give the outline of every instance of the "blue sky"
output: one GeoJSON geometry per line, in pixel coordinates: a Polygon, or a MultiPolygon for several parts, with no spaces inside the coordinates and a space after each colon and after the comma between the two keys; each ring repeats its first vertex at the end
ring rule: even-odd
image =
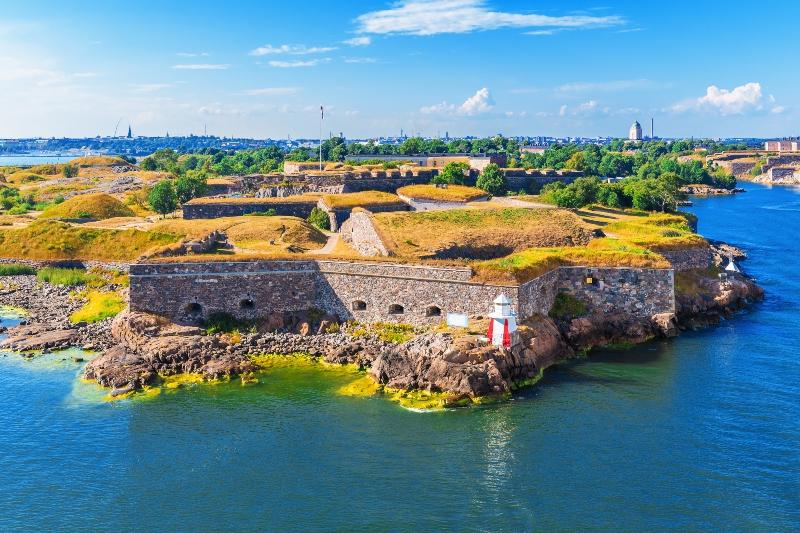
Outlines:
{"type": "Polygon", "coordinates": [[[649,117],[655,118],[657,136],[781,136],[798,134],[797,88],[800,75],[794,66],[800,6],[798,2],[774,2],[761,13],[756,3],[741,1],[715,2],[681,1],[517,2],[497,0],[455,0],[347,2],[145,2],[5,2],[0,20],[0,137],[110,135],[121,117],[121,131],[130,123],[137,135],[202,133],[204,125],[215,135],[283,138],[317,137],[319,105],[326,106],[325,131],[342,132],[352,138],[406,133],[465,135],[624,135],[635,118],[649,129],[649,117]]]}

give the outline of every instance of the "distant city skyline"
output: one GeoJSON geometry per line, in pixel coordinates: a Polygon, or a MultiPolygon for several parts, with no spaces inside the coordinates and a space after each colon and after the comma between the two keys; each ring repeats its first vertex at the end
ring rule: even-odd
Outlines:
{"type": "Polygon", "coordinates": [[[667,5],[634,1],[537,3],[496,0],[403,0],[335,4],[311,1],[302,5],[242,3],[222,6],[207,1],[161,4],[142,2],[134,8],[92,1],[69,5],[53,1],[8,3],[0,26],[0,137],[78,137],[113,134],[124,135],[130,124],[134,135],[203,135],[262,138],[316,138],[319,134],[319,106],[325,106],[324,136],[332,132],[356,138],[418,133],[424,136],[509,135],[626,137],[631,124],[638,119],[647,137],[654,117],[656,137],[779,137],[797,135],[798,110],[794,106],[799,74],[778,54],[800,13],[800,6],[786,2],[779,17],[770,17],[770,31],[761,31],[744,3],[710,4],[680,1],[667,5]]]}

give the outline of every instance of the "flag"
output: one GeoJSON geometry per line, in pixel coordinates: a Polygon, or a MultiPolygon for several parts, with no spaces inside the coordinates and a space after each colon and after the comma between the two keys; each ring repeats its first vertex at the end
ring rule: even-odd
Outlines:
{"type": "Polygon", "coordinates": [[[324,111],[323,106],[320,106],[321,116],[321,120],[324,119],[324,111]]]}

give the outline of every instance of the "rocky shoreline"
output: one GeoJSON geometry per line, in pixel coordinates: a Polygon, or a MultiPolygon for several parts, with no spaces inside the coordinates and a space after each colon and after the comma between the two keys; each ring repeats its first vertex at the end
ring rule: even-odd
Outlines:
{"type": "MultiPolygon", "coordinates": [[[[158,383],[160,375],[195,373],[208,380],[249,375],[259,369],[252,356],[264,354],[307,354],[333,364],[355,364],[368,373],[378,385],[391,389],[443,392],[452,403],[489,396],[505,395],[518,386],[536,381],[548,367],[600,346],[641,343],[651,339],[675,336],[680,330],[710,326],[763,297],[763,290],[740,274],[721,277],[702,271],[678,272],[675,280],[684,286],[676,298],[676,314],[659,315],[638,321],[627,316],[599,313],[586,316],[534,317],[521,324],[516,343],[509,349],[483,345],[478,334],[434,330],[425,332],[397,345],[346,324],[331,334],[329,317],[323,317],[324,325],[290,318],[265,321],[263,328],[236,336],[220,333],[207,335],[199,327],[176,325],[161,317],[125,311],[115,318],[92,324],[69,324],[69,314],[81,305],[69,297],[69,289],[38,282],[34,276],[13,276],[4,279],[6,288],[0,291],[0,304],[28,310],[25,324],[3,331],[9,336],[0,344],[0,348],[22,351],[49,351],[74,346],[104,352],[85,367],[84,377],[112,390],[112,395],[120,395],[158,383]]],[[[718,248],[716,256],[743,255],[737,248],[718,248]]],[[[474,331],[482,331],[483,322],[478,317],[473,324],[474,331]]]]}

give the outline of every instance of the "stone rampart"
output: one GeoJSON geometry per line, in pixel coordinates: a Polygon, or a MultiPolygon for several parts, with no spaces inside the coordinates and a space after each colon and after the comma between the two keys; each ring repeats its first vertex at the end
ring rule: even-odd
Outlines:
{"type": "Polygon", "coordinates": [[[713,252],[710,247],[706,246],[697,247],[675,250],[658,250],[658,253],[664,256],[676,271],[683,271],[693,269],[705,269],[709,267],[713,264],[713,252]]]}
{"type": "Polygon", "coordinates": [[[561,267],[519,286],[490,285],[472,282],[470,268],[327,260],[276,260],[247,262],[169,263],[136,264],[131,266],[130,306],[132,310],[160,314],[181,322],[197,322],[215,312],[229,313],[240,318],[264,317],[274,313],[303,311],[314,308],[337,316],[342,320],[354,319],[365,322],[385,321],[418,324],[439,323],[447,313],[454,312],[474,316],[487,314],[494,298],[502,292],[510,296],[521,319],[549,311],[558,292],[566,292],[585,302],[590,310],[608,313],[625,313],[638,317],[674,312],[674,278],[672,269],[654,269],[561,267]]]}
{"type": "Polygon", "coordinates": [[[370,213],[364,210],[353,210],[349,218],[342,223],[340,230],[341,238],[347,243],[364,256],[388,256],[389,252],[383,241],[377,228],[373,221],[370,213]]]}
{"type": "Polygon", "coordinates": [[[276,215],[285,216],[294,216],[306,219],[317,204],[317,198],[312,197],[307,200],[301,201],[281,201],[277,198],[271,199],[227,199],[223,198],[212,201],[205,200],[188,202],[182,206],[184,219],[209,219],[238,216],[274,210],[276,215]]]}
{"type": "Polygon", "coordinates": [[[670,269],[598,268],[584,267],[560,267],[559,272],[558,290],[569,294],[586,303],[590,312],[595,311],[611,314],[621,313],[645,319],[659,313],[675,313],[674,279],[674,271],[670,269]]]}
{"type": "MultiPolygon", "coordinates": [[[[351,215],[354,208],[340,208],[332,209],[327,207],[321,200],[318,206],[328,212],[330,223],[330,227],[331,231],[337,231],[342,227],[344,223],[351,215]]],[[[386,212],[407,211],[412,208],[406,203],[400,202],[393,204],[370,206],[365,209],[373,213],[386,212]]]]}

